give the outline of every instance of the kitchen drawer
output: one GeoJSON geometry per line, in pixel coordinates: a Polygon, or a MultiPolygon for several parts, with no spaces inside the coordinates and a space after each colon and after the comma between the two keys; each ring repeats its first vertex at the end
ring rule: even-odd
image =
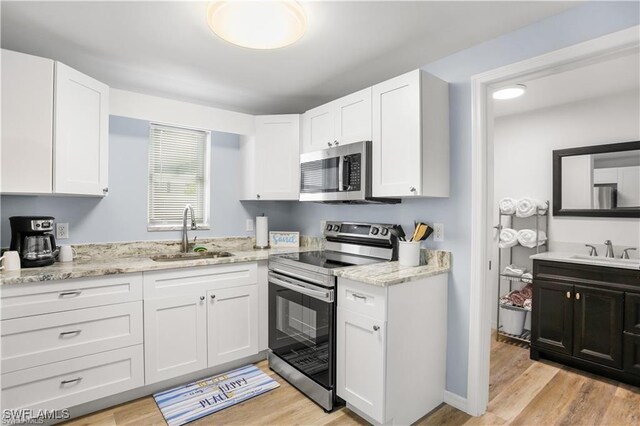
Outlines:
{"type": "Polygon", "coordinates": [[[144,284],[144,298],[148,299],[205,294],[208,290],[212,290],[253,284],[257,284],[257,262],[243,262],[239,263],[207,266],[160,271],[145,272],[143,276],[144,284]]]}
{"type": "Polygon", "coordinates": [[[0,294],[0,319],[8,319],[105,305],[142,300],[142,273],[123,274],[77,279],[20,284],[3,285],[0,294]]]}
{"type": "Polygon", "coordinates": [[[640,335],[635,335],[624,332],[624,370],[629,373],[633,374],[640,377],[640,335]]]}
{"type": "Polygon", "coordinates": [[[2,374],[2,400],[4,409],[30,408],[35,409],[63,409],[135,388],[144,385],[143,350],[142,345],[128,347],[23,370],[2,374]]]}
{"type": "Polygon", "coordinates": [[[341,278],[339,278],[337,288],[338,297],[337,303],[340,308],[344,309],[370,317],[384,321],[386,317],[386,288],[371,285],[341,278]]]}
{"type": "Polygon", "coordinates": [[[625,295],[625,309],[624,330],[629,333],[636,334],[640,335],[640,294],[627,292],[625,295]]]}
{"type": "Polygon", "coordinates": [[[56,362],[68,359],[142,343],[142,301],[111,305],[5,320],[1,324],[2,340],[1,355],[2,361],[1,366],[4,373],[56,362]]]}

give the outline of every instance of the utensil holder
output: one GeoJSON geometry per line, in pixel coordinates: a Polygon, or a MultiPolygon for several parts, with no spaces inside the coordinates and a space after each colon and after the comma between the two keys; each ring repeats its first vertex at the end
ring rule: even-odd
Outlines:
{"type": "Polygon", "coordinates": [[[398,256],[399,264],[403,266],[419,266],[420,262],[420,253],[421,245],[419,241],[414,242],[408,241],[399,241],[399,251],[398,256]]]}

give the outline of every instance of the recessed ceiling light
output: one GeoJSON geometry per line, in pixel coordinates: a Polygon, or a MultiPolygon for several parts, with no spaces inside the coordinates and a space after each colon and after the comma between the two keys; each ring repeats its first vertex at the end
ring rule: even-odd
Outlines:
{"type": "Polygon", "coordinates": [[[296,1],[286,0],[270,0],[256,1],[228,0],[226,1],[216,1],[210,4],[207,13],[207,21],[212,31],[225,40],[239,46],[255,49],[274,49],[288,46],[301,38],[306,31],[306,17],[303,9],[296,1]]]}
{"type": "Polygon", "coordinates": [[[513,99],[522,96],[526,91],[526,86],[522,84],[519,84],[501,88],[494,91],[492,95],[493,99],[500,100],[504,100],[513,99]]]}

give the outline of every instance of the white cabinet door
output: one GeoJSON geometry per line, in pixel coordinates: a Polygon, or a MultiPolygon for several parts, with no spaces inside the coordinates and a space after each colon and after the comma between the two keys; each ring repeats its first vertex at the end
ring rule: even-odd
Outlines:
{"type": "Polygon", "coordinates": [[[335,130],[334,132],[335,118],[334,116],[335,110],[333,103],[329,103],[307,111],[303,116],[303,135],[302,152],[311,152],[327,148],[335,142],[335,130]]]}
{"type": "Polygon", "coordinates": [[[380,197],[421,195],[422,191],[421,95],[420,70],[416,70],[376,85],[372,89],[373,130],[372,132],[373,196],[380,197]]]}
{"type": "Polygon", "coordinates": [[[206,308],[205,293],[200,296],[190,295],[159,299],[144,300],[144,324],[145,372],[146,384],[154,383],[202,369],[207,368],[207,347],[206,308]]]}
{"type": "Polygon", "coordinates": [[[54,192],[64,194],[94,195],[101,196],[107,194],[108,166],[108,123],[109,119],[108,100],[109,90],[108,86],[61,63],[56,61],[55,90],[55,125],[54,148],[54,192]]]}
{"type": "Polygon", "coordinates": [[[368,88],[339,99],[333,102],[335,110],[335,138],[341,145],[362,141],[369,141],[372,137],[372,112],[371,101],[372,89],[368,88]]]}
{"type": "Polygon", "coordinates": [[[2,132],[1,193],[52,193],[53,121],[53,98],[54,64],[52,60],[2,49],[2,132]]]}
{"type": "Polygon", "coordinates": [[[300,115],[272,115],[256,117],[255,159],[256,167],[256,186],[257,198],[261,200],[299,200],[299,180],[300,160],[299,156],[300,136],[300,115]]]}
{"type": "Polygon", "coordinates": [[[385,406],[385,349],[386,323],[342,308],[338,307],[337,316],[337,394],[351,405],[378,422],[385,423],[385,406]]]}
{"type": "Polygon", "coordinates": [[[210,291],[207,295],[208,303],[207,319],[208,323],[208,366],[211,367],[241,358],[253,355],[258,353],[258,290],[256,285],[247,286],[210,291]]]}

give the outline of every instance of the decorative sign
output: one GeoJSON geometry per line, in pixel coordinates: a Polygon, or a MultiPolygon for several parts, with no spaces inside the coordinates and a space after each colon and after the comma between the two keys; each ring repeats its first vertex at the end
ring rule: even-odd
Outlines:
{"type": "Polygon", "coordinates": [[[279,247],[299,247],[299,232],[278,232],[273,231],[269,232],[270,240],[270,245],[272,248],[279,247]]]}

